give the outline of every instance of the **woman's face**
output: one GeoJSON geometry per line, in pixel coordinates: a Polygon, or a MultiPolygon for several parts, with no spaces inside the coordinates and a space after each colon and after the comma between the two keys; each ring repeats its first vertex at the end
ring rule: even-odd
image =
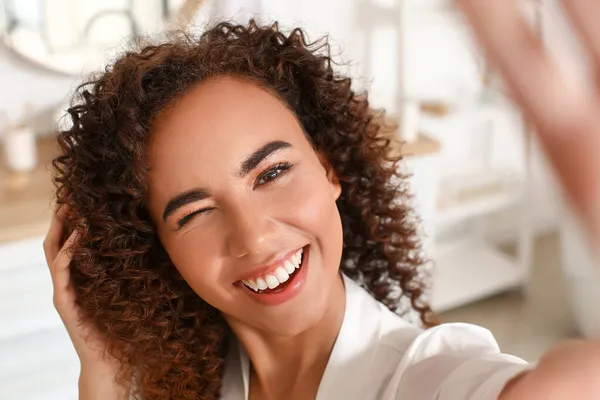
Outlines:
{"type": "Polygon", "coordinates": [[[294,114],[277,98],[254,84],[231,78],[220,78],[201,84],[158,117],[149,146],[149,210],[158,227],[158,233],[163,245],[177,269],[199,296],[223,313],[230,323],[239,323],[268,332],[289,335],[297,334],[313,325],[326,311],[333,288],[339,281],[338,271],[342,250],[342,230],[340,216],[335,203],[342,190],[330,166],[312,148],[294,114]]]}

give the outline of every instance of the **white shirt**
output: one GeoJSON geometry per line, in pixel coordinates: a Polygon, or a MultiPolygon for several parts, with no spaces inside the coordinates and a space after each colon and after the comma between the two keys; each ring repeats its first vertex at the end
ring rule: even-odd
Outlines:
{"type": "MultiPolygon", "coordinates": [[[[490,331],[477,326],[459,323],[445,324],[426,330],[422,330],[407,322],[370,296],[367,292],[351,279],[344,277],[346,292],[346,307],[343,322],[319,387],[316,400],[496,400],[506,383],[513,377],[530,367],[526,362],[513,356],[502,354],[490,331]]],[[[248,356],[238,344],[229,354],[223,378],[222,400],[248,400],[250,364],[248,356]]]]}

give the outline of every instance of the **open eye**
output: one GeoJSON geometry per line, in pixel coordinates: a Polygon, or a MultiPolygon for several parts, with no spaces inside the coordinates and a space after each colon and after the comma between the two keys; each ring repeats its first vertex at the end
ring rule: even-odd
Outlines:
{"type": "Polygon", "coordinates": [[[267,169],[262,173],[259,176],[256,181],[256,185],[263,185],[272,181],[276,179],[283,173],[291,168],[293,164],[287,163],[279,163],[267,169]]]}

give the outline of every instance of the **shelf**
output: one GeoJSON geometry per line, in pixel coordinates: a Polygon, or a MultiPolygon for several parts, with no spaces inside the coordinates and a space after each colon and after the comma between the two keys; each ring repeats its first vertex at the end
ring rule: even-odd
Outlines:
{"type": "MultiPolygon", "coordinates": [[[[55,153],[55,142],[54,137],[38,140],[38,151],[39,165],[31,174],[19,175],[5,171],[0,167],[0,244],[44,235],[47,229],[51,216],[51,204],[53,188],[50,172],[48,168],[55,153]],[[9,186],[20,186],[11,190],[9,186]]],[[[0,157],[0,166],[3,165],[2,157],[0,157]]]]}
{"type": "Polygon", "coordinates": [[[436,213],[436,225],[446,225],[489,214],[516,204],[523,198],[523,183],[512,173],[498,171],[494,173],[487,172],[479,177],[475,176],[456,177],[446,180],[440,185],[439,196],[440,201],[436,213]]]}
{"type": "Polygon", "coordinates": [[[517,262],[498,250],[483,242],[475,239],[467,239],[442,246],[438,246],[433,252],[434,270],[434,276],[432,292],[432,309],[436,312],[443,312],[493,295],[518,286],[522,283],[524,275],[517,262]]]}

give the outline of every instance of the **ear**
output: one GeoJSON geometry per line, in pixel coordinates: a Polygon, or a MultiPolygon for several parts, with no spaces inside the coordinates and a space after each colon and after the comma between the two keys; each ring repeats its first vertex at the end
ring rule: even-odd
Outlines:
{"type": "Polygon", "coordinates": [[[317,154],[318,158],[326,173],[326,175],[330,184],[332,192],[336,201],[338,200],[341,195],[341,185],[338,178],[337,174],[334,169],[331,163],[323,153],[318,151],[317,154]]]}

